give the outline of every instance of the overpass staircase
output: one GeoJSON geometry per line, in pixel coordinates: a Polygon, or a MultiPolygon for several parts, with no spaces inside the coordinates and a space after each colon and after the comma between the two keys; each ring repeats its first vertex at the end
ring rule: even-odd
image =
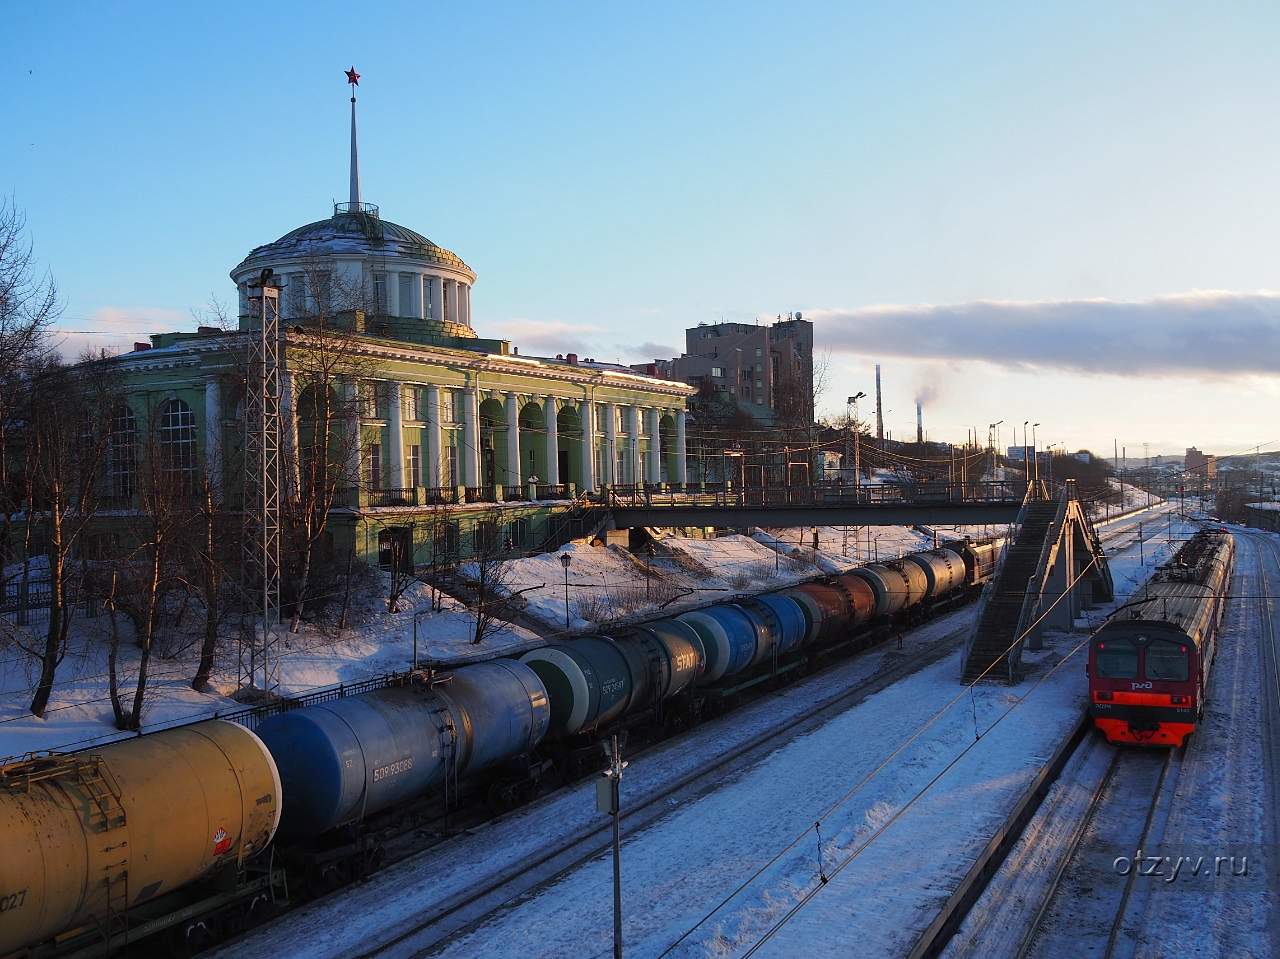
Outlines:
{"type": "Polygon", "coordinates": [[[962,682],[993,681],[1015,682],[1021,676],[1021,656],[1024,645],[1040,649],[1042,633],[1050,627],[1070,631],[1081,608],[1097,601],[1110,601],[1114,596],[1114,586],[1103,547],[1080,501],[1075,483],[1068,481],[1057,500],[1051,499],[1041,483],[1030,484],[1009,542],[1005,546],[997,571],[983,592],[974,632],[967,647],[962,674],[962,682]]]}

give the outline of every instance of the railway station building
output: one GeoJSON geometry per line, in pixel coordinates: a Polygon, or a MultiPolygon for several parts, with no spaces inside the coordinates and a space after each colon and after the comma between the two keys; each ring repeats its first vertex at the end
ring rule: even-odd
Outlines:
{"type": "Polygon", "coordinates": [[[352,97],[351,197],[327,215],[252,250],[231,271],[239,305],[237,324],[158,334],[116,359],[128,396],[113,418],[108,487],[112,507],[136,506],[135,449],[153,437],[177,471],[203,472],[224,502],[234,507],[244,484],[246,350],[260,328],[260,284],[279,287],[281,483],[287,497],[313,477],[317,423],[328,440],[327,454],[343,459],[343,474],[330,519],[332,545],[374,563],[395,537],[409,537],[416,561],[423,562],[441,535],[422,536],[427,521],[450,517],[445,539],[464,558],[481,513],[486,530],[517,550],[537,548],[556,513],[581,493],[611,487],[686,483],[685,406],[693,387],[566,351],[556,356],[522,356],[516,343],[481,337],[474,325],[473,292],[478,275],[461,257],[417,232],[383,218],[380,209],[361,199],[352,97]]]}

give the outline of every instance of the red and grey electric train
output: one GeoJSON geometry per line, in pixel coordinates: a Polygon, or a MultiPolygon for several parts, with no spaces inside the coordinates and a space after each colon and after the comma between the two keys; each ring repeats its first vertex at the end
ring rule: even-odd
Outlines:
{"type": "Polygon", "coordinates": [[[1139,597],[1122,608],[1091,639],[1088,663],[1090,713],[1096,726],[1111,743],[1183,746],[1202,716],[1209,674],[1234,562],[1235,548],[1233,536],[1222,530],[1207,530],[1196,533],[1169,562],[1155,572],[1139,597]]]}

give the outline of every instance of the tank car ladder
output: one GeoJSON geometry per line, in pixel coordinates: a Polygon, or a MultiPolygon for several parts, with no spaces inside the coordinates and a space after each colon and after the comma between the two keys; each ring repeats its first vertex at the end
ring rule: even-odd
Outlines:
{"type": "MultiPolygon", "coordinates": [[[[54,780],[73,803],[80,797],[86,824],[91,831],[108,839],[107,834],[123,828],[127,822],[119,787],[98,755],[80,756],[50,753],[26,755],[21,761],[0,765],[0,787],[28,792],[34,783],[54,780]]],[[[109,860],[103,868],[102,884],[105,889],[106,919],[97,925],[108,950],[128,943],[128,839],[122,836],[119,842],[102,846],[103,857],[109,860]],[[112,854],[123,851],[118,859],[112,854]]]]}

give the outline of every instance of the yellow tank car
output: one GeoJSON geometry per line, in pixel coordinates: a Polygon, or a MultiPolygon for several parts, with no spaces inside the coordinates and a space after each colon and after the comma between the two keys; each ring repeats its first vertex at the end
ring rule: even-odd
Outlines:
{"type": "Polygon", "coordinates": [[[73,754],[42,757],[0,766],[0,956],[79,928],[94,928],[105,938],[129,927],[129,911],[223,868],[235,868],[269,844],[278,826],[281,804],[281,785],[273,758],[253,732],[234,723],[216,720],[164,731],[73,754]]]}

